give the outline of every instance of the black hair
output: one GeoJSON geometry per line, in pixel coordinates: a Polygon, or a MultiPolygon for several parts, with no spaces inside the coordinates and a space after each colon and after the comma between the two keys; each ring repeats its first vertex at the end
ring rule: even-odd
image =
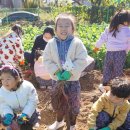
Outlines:
{"type": "Polygon", "coordinates": [[[20,69],[20,68],[12,66],[13,65],[2,65],[0,69],[0,76],[4,73],[9,73],[10,74],[16,79],[19,77],[21,80],[18,82],[17,87],[17,88],[20,87],[21,83],[22,85],[23,80],[22,73],[20,69]]]}
{"type": "Polygon", "coordinates": [[[35,58],[37,61],[39,57],[43,55],[43,50],[37,49],[35,52],[35,58]]]}
{"type": "Polygon", "coordinates": [[[21,27],[21,25],[17,24],[16,24],[10,29],[15,32],[16,32],[19,37],[21,38],[20,34],[22,34],[23,36],[24,33],[21,27]]]}
{"type": "Polygon", "coordinates": [[[118,97],[119,98],[128,98],[130,95],[130,84],[127,80],[122,78],[117,77],[111,81],[111,92],[113,95],[118,97]]]}
{"type": "Polygon", "coordinates": [[[123,26],[124,22],[128,22],[129,25],[130,23],[130,12],[127,10],[121,10],[117,12],[116,12],[114,16],[112,17],[109,28],[109,32],[113,32],[112,36],[116,37],[116,33],[119,32],[118,28],[121,23],[123,26]]]}
{"type": "Polygon", "coordinates": [[[55,36],[54,29],[50,26],[48,26],[44,29],[43,34],[48,33],[49,33],[53,36],[51,37],[55,36]]]}

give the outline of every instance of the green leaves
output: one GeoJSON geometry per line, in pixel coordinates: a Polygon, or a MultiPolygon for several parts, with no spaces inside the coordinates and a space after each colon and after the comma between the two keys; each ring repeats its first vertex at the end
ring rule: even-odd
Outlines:
{"type": "Polygon", "coordinates": [[[101,34],[108,25],[109,24],[107,24],[103,22],[101,25],[97,24],[85,24],[87,25],[78,24],[77,29],[77,33],[78,31],[79,36],[83,42],[87,49],[89,55],[93,57],[95,59],[96,63],[96,68],[98,69],[102,69],[103,65],[103,63],[106,51],[105,47],[102,47],[98,53],[97,54],[93,52],[93,50],[95,46],[96,42],[100,36],[101,34]]]}
{"type": "Polygon", "coordinates": [[[24,29],[25,34],[24,32],[23,42],[24,50],[27,51],[31,51],[31,50],[33,46],[34,40],[35,42],[35,37],[38,35],[42,34],[44,29],[43,30],[44,26],[43,28],[39,28],[35,26],[29,25],[30,26],[25,26],[23,27],[24,29]]]}

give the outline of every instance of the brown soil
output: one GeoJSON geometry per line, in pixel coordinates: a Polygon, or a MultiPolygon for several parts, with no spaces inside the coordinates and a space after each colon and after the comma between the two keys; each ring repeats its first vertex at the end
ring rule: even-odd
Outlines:
{"type": "MultiPolygon", "coordinates": [[[[78,115],[77,122],[77,130],[88,130],[87,125],[87,118],[91,107],[94,101],[95,102],[101,94],[97,88],[101,81],[101,79],[102,75],[100,71],[94,70],[93,71],[89,72],[86,74],[81,78],[80,77],[81,89],[81,105],[80,114],[78,115]]],[[[55,113],[52,108],[50,103],[48,102],[50,99],[49,93],[46,91],[41,91],[41,90],[37,88],[37,90],[39,97],[40,102],[38,106],[41,112],[41,118],[40,127],[36,130],[47,130],[47,126],[51,124],[55,121],[55,113]]],[[[130,70],[125,70],[126,77],[129,79],[130,79],[130,70]]],[[[35,83],[35,78],[31,78],[33,79],[31,80],[36,87],[37,85],[36,81],[35,83]]],[[[66,125],[64,128],[58,129],[61,130],[66,130],[66,125]]]]}
{"type": "MultiPolygon", "coordinates": [[[[101,78],[102,77],[101,72],[97,71],[98,70],[94,70],[90,72],[89,72],[84,76],[80,79],[81,87],[81,105],[80,114],[78,115],[77,122],[77,130],[87,130],[87,119],[89,112],[90,109],[94,101],[95,102],[97,100],[99,95],[101,95],[101,93],[97,90],[97,86],[100,84],[101,78]]],[[[39,95],[40,102],[39,107],[41,110],[41,125],[39,129],[37,130],[46,130],[48,125],[52,124],[55,120],[55,114],[52,109],[51,105],[46,104],[49,98],[49,96],[48,92],[42,91],[38,89],[37,90],[37,91],[39,95]]],[[[64,128],[58,129],[61,130],[66,130],[66,125],[64,128]]]]}
{"type": "MultiPolygon", "coordinates": [[[[94,70],[90,72],[89,72],[84,76],[81,79],[80,77],[81,89],[81,103],[80,114],[78,115],[77,122],[77,130],[88,130],[87,125],[87,118],[92,105],[98,98],[101,94],[101,93],[98,89],[98,85],[100,84],[102,77],[102,75],[100,71],[94,70]]],[[[50,105],[48,107],[41,111],[41,127],[37,130],[47,130],[47,125],[48,125],[52,124],[55,120],[55,114],[52,109],[50,105]]],[[[45,94],[43,94],[47,92],[43,92],[39,90],[38,91],[40,102],[40,107],[44,108],[45,106],[43,99],[45,98],[45,94]]],[[[130,79],[130,69],[126,70],[125,71],[126,78],[130,79]]],[[[62,128],[58,130],[66,130],[66,127],[62,128]]]]}
{"type": "MultiPolygon", "coordinates": [[[[89,112],[90,109],[94,101],[95,102],[97,100],[99,95],[101,95],[101,93],[97,90],[97,86],[98,86],[101,80],[102,75],[100,74],[102,73],[96,70],[94,70],[86,74],[86,73],[80,78],[81,88],[81,103],[80,114],[78,115],[77,122],[77,130],[87,130],[87,119],[89,112]]],[[[56,115],[52,108],[50,102],[49,104],[50,99],[49,92],[40,90],[34,76],[30,76],[32,77],[29,79],[34,85],[37,89],[37,90],[39,97],[40,102],[38,106],[40,111],[41,111],[41,116],[40,127],[36,130],[47,130],[47,126],[53,123],[55,120],[56,115]]],[[[64,128],[58,129],[61,130],[66,130],[66,125],[64,128]]]]}

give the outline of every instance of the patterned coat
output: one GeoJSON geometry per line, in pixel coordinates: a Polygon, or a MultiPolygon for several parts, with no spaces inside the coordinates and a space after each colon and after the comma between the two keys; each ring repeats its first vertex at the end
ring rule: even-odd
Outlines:
{"type": "Polygon", "coordinates": [[[22,61],[24,58],[23,48],[21,39],[20,38],[15,32],[13,32],[11,33],[5,37],[1,38],[0,41],[0,64],[4,64],[15,63],[19,61],[22,61]]]}

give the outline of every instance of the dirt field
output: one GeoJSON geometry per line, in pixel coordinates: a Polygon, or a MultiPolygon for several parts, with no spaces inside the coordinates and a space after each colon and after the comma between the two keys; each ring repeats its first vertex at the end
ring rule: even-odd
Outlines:
{"type": "MultiPolygon", "coordinates": [[[[87,118],[91,107],[93,103],[94,102],[96,101],[101,94],[101,93],[97,88],[101,81],[102,77],[102,75],[100,71],[94,70],[88,73],[80,79],[81,87],[81,104],[80,113],[77,120],[77,129],[75,130],[88,130],[87,125],[87,118]]],[[[44,110],[41,111],[41,117],[42,117],[41,121],[41,125],[39,129],[37,130],[47,130],[47,125],[52,124],[55,120],[55,114],[51,108],[50,106],[44,110]]],[[[43,109],[45,107],[44,103],[42,103],[43,100],[42,100],[44,96],[43,97],[43,92],[42,92],[38,90],[39,97],[41,102],[40,103],[40,105],[43,109]]],[[[130,69],[126,70],[125,69],[124,74],[125,74],[127,79],[130,80],[130,69]]],[[[66,127],[62,128],[58,130],[66,130],[66,127]]]]}
{"type": "MultiPolygon", "coordinates": [[[[84,76],[80,79],[81,87],[81,104],[80,113],[77,120],[77,129],[75,130],[88,130],[87,125],[87,118],[91,107],[94,101],[95,102],[101,94],[97,88],[100,83],[102,76],[101,72],[96,70],[92,70],[94,71],[89,72],[84,76]]],[[[41,118],[40,127],[36,130],[47,130],[47,126],[51,124],[55,121],[55,114],[50,104],[47,104],[50,97],[47,91],[41,91],[41,90],[37,88],[37,90],[39,97],[40,102],[39,104],[39,108],[41,112],[41,118]]],[[[130,79],[130,70],[125,70],[126,78],[130,79]]],[[[66,130],[66,126],[62,127],[64,128],[58,129],[61,130],[66,130]]],[[[35,84],[35,83],[34,79],[32,82],[35,84]]]]}
{"type": "MultiPolygon", "coordinates": [[[[87,119],[89,112],[90,109],[93,103],[101,93],[97,90],[97,86],[98,86],[101,80],[102,74],[101,76],[101,72],[95,70],[88,73],[88,74],[84,76],[80,79],[81,87],[81,106],[80,113],[77,120],[77,130],[87,130],[87,119]]],[[[49,99],[47,92],[44,92],[38,89],[37,89],[39,96],[40,102],[39,107],[41,110],[41,125],[39,129],[37,130],[45,130],[47,129],[47,125],[52,124],[55,120],[55,114],[52,109],[51,106],[46,104],[47,99],[49,99]],[[44,107],[47,106],[47,108],[44,107]],[[45,96],[46,95],[48,96],[45,96]]],[[[66,130],[66,125],[64,128],[58,129],[61,130],[66,130]]]]}

